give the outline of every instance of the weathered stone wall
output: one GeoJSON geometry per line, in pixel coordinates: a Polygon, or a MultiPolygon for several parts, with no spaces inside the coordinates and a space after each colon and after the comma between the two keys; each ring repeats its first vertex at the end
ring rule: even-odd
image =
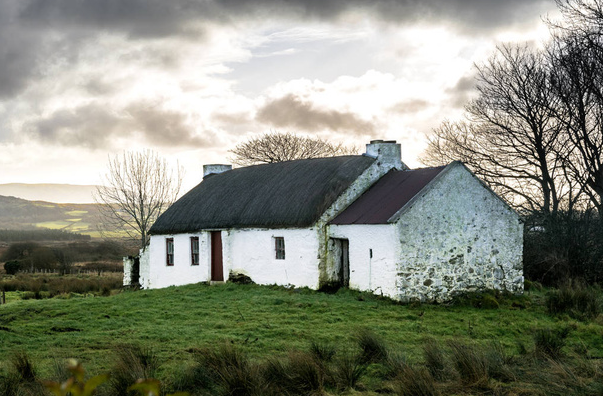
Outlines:
{"type": "Polygon", "coordinates": [[[516,293],[523,291],[523,269],[522,262],[523,240],[523,226],[517,214],[477,180],[462,164],[458,163],[450,165],[438,179],[434,180],[428,191],[411,202],[398,217],[397,226],[400,254],[397,262],[398,300],[445,300],[456,293],[486,288],[506,290],[516,293]]]}

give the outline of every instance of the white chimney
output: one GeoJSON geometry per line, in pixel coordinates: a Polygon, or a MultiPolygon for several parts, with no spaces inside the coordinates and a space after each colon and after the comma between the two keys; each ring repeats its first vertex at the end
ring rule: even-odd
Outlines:
{"type": "Polygon", "coordinates": [[[227,171],[232,170],[232,165],[228,164],[206,164],[208,165],[203,165],[203,177],[204,179],[208,176],[210,175],[222,173],[227,171]]]}
{"type": "Polygon", "coordinates": [[[376,158],[380,166],[385,166],[402,170],[409,168],[401,161],[401,145],[394,140],[371,140],[369,144],[366,145],[366,155],[370,157],[376,158]]]}

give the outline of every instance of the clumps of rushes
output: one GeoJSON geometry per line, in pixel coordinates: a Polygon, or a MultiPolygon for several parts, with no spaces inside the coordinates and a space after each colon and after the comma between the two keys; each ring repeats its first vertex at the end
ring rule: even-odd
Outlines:
{"type": "Polygon", "coordinates": [[[383,339],[371,330],[367,328],[359,328],[353,337],[362,352],[360,358],[362,362],[369,363],[382,362],[387,360],[388,354],[388,349],[387,345],[383,339]]]}
{"type": "Polygon", "coordinates": [[[407,365],[404,368],[394,380],[394,388],[399,396],[436,396],[440,395],[433,377],[427,368],[407,365]]]}
{"type": "Polygon", "coordinates": [[[36,370],[29,356],[24,351],[19,351],[14,353],[10,359],[10,367],[9,372],[5,375],[0,375],[0,394],[8,396],[36,396],[48,394],[38,378],[36,370]]]}
{"type": "Polygon", "coordinates": [[[323,362],[327,362],[327,363],[332,361],[336,353],[336,348],[332,344],[313,341],[311,341],[310,346],[310,353],[318,360],[323,362]]]}
{"type": "Polygon", "coordinates": [[[154,378],[159,367],[159,361],[157,357],[151,349],[135,344],[122,344],[114,346],[115,363],[110,372],[110,379],[108,384],[112,395],[134,395],[134,392],[128,391],[128,387],[135,383],[138,379],[154,378]]]}
{"type": "Polygon", "coordinates": [[[327,366],[316,360],[312,354],[307,352],[290,352],[286,359],[273,358],[268,360],[264,366],[262,372],[267,389],[266,393],[278,395],[315,395],[324,393],[325,380],[328,375],[327,370],[327,366]]]}
{"type": "Polygon", "coordinates": [[[332,378],[336,388],[342,391],[350,389],[355,389],[359,381],[368,369],[368,363],[362,359],[362,355],[357,354],[352,351],[345,351],[336,358],[333,363],[332,378]]]}
{"type": "Polygon", "coordinates": [[[546,298],[546,304],[547,310],[550,315],[555,315],[566,314],[573,318],[581,320],[588,320],[596,318],[601,312],[601,291],[595,287],[586,285],[582,282],[574,280],[570,280],[559,287],[559,289],[549,292],[546,298]]]}
{"type": "Polygon", "coordinates": [[[450,341],[448,345],[450,349],[452,363],[459,375],[462,385],[471,387],[482,388],[486,387],[489,382],[488,364],[484,355],[477,347],[454,341],[450,341]]]}
{"type": "Polygon", "coordinates": [[[210,381],[208,387],[212,394],[227,395],[248,395],[252,396],[264,394],[264,384],[260,370],[258,366],[250,361],[247,355],[242,350],[231,344],[225,343],[215,347],[202,349],[196,353],[196,363],[200,366],[196,369],[209,377],[210,381]]]}
{"type": "Polygon", "coordinates": [[[549,328],[545,329],[539,329],[534,333],[535,351],[537,355],[544,356],[555,360],[561,358],[563,355],[562,349],[566,344],[566,339],[568,336],[570,331],[569,327],[565,327],[565,328],[553,330],[549,328]]]}
{"type": "Polygon", "coordinates": [[[444,377],[444,373],[446,368],[444,352],[438,343],[434,339],[430,338],[423,343],[423,356],[425,361],[425,365],[428,370],[434,379],[440,380],[444,377]]]}

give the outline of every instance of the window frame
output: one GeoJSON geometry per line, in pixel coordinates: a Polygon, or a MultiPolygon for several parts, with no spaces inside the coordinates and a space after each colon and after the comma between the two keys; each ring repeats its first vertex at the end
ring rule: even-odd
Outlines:
{"type": "Polygon", "coordinates": [[[190,239],[190,250],[191,264],[192,266],[196,266],[200,265],[200,261],[199,250],[200,250],[199,237],[197,236],[191,236],[190,239]],[[196,244],[196,253],[195,250],[195,242],[196,244]]]}
{"type": "Polygon", "coordinates": [[[285,260],[286,256],[285,244],[285,240],[284,237],[274,237],[274,241],[275,257],[276,260],[285,260]]]}
{"type": "Polygon", "coordinates": [[[174,253],[175,249],[174,244],[174,238],[166,238],[166,266],[174,266],[174,253]],[[170,251],[170,246],[171,248],[171,254],[170,251]]]}

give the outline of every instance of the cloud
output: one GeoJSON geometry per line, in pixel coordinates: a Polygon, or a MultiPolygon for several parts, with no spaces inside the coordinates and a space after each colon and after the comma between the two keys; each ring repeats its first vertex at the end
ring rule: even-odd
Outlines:
{"type": "Polygon", "coordinates": [[[460,108],[464,108],[464,107],[476,92],[475,89],[475,75],[473,72],[472,74],[463,76],[459,79],[453,87],[447,89],[446,92],[450,97],[450,102],[453,107],[460,108]]]}
{"type": "MultiPolygon", "coordinates": [[[[206,40],[214,26],[242,28],[249,22],[255,23],[284,18],[290,21],[311,20],[331,22],[356,15],[356,19],[369,18],[400,26],[421,22],[451,25],[462,31],[492,31],[501,27],[534,20],[555,6],[553,0],[380,0],[369,2],[362,0],[259,0],[255,1],[215,0],[8,0],[0,2],[0,98],[19,94],[31,81],[48,74],[48,62],[63,64],[76,61],[83,45],[105,34],[123,35],[125,40],[136,41],[145,52],[144,42],[168,37],[197,43],[206,40]]],[[[295,53],[296,49],[286,48],[281,51],[271,55],[295,53]]],[[[171,63],[176,61],[168,55],[162,62],[171,63]]],[[[280,33],[276,32],[273,39],[278,39],[280,33]]],[[[288,35],[295,34],[293,29],[288,35]]]]}
{"type": "Polygon", "coordinates": [[[111,109],[106,103],[93,103],[75,108],[58,110],[47,116],[28,122],[25,128],[30,138],[46,143],[69,147],[82,147],[92,149],[101,149],[112,148],[123,139],[140,137],[147,143],[161,147],[205,147],[212,144],[213,136],[202,137],[195,134],[185,114],[174,111],[149,106],[143,103],[132,104],[124,109],[118,110],[111,109]]]}
{"type": "Polygon", "coordinates": [[[396,113],[403,114],[414,114],[423,110],[427,109],[430,105],[429,101],[422,99],[409,99],[404,101],[396,103],[395,105],[391,106],[390,110],[396,113]]]}
{"type": "Polygon", "coordinates": [[[290,128],[299,129],[307,131],[315,131],[328,130],[338,132],[351,132],[355,134],[368,134],[372,133],[374,128],[373,124],[360,118],[354,113],[328,109],[316,108],[312,103],[304,101],[292,93],[283,97],[271,100],[259,109],[256,117],[258,121],[280,128],[290,128]]]}

